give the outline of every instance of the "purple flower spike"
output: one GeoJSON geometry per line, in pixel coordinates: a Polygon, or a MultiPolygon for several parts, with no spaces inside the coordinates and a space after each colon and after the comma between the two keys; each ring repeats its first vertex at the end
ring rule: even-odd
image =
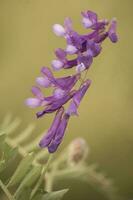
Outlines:
{"type": "Polygon", "coordinates": [[[48,146],[51,142],[55,135],[60,123],[61,123],[61,119],[64,111],[64,108],[63,107],[59,109],[56,114],[52,124],[49,130],[48,131],[41,140],[39,144],[41,148],[42,147],[43,148],[48,146]]]}
{"type": "Polygon", "coordinates": [[[64,136],[65,132],[68,122],[70,116],[68,114],[64,114],[63,118],[59,126],[56,131],[55,137],[54,138],[48,147],[48,151],[51,153],[54,153],[55,152],[62,141],[64,136]]]}
{"type": "Polygon", "coordinates": [[[64,136],[65,132],[70,116],[74,115],[78,115],[78,108],[81,102],[91,83],[91,81],[85,78],[86,76],[82,76],[83,72],[89,70],[93,62],[94,58],[100,54],[102,50],[102,44],[107,37],[114,43],[117,42],[118,38],[116,32],[117,24],[115,18],[111,21],[104,19],[99,20],[98,15],[94,12],[89,10],[81,13],[82,17],[82,24],[90,31],[86,34],[80,34],[74,30],[72,26],[72,22],[70,18],[65,18],[63,26],[59,24],[54,24],[53,29],[54,33],[58,36],[64,37],[66,41],[66,47],[63,49],[58,47],[55,51],[56,58],[51,62],[52,70],[47,67],[43,67],[41,70],[42,76],[36,78],[37,88],[36,86],[32,87],[32,93],[34,96],[34,98],[28,98],[25,103],[28,106],[32,108],[41,107],[41,111],[37,112],[36,116],[39,118],[46,114],[52,113],[56,112],[55,117],[50,128],[47,133],[42,139],[39,144],[42,148],[47,147],[49,152],[51,153],[55,152],[62,141],[64,136]],[[55,77],[53,71],[63,70],[70,69],[74,67],[76,72],[72,75],[68,75],[59,77],[55,77]],[[50,87],[52,93],[48,96],[43,95],[42,88],[45,89],[50,87]],[[68,108],[64,109],[63,106],[70,101],[68,108]],[[69,58],[72,54],[75,57],[69,58]],[[80,85],[77,89],[79,81],[80,81],[80,85]]]}

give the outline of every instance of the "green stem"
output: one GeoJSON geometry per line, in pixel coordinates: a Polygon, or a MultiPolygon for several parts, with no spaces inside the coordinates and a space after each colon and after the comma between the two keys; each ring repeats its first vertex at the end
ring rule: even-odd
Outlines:
{"type": "Polygon", "coordinates": [[[45,174],[49,166],[52,159],[52,154],[50,155],[45,167],[42,169],[42,172],[40,177],[37,183],[33,189],[31,193],[30,199],[32,199],[35,194],[37,191],[43,180],[45,174]]]}
{"type": "Polygon", "coordinates": [[[47,174],[47,178],[45,187],[45,191],[50,192],[51,192],[53,188],[54,178],[55,180],[55,175],[57,171],[58,166],[63,162],[66,160],[67,153],[66,148],[57,159],[56,157],[56,160],[53,161],[52,164],[51,172],[47,174]]]}
{"type": "Polygon", "coordinates": [[[4,185],[2,181],[0,179],[0,186],[8,198],[10,200],[15,200],[15,199],[11,194],[5,185],[4,185]]]}
{"type": "Polygon", "coordinates": [[[48,174],[46,184],[45,189],[47,192],[51,192],[53,187],[54,180],[54,176],[56,172],[57,167],[58,167],[57,163],[55,163],[52,168],[52,171],[48,174]]]}

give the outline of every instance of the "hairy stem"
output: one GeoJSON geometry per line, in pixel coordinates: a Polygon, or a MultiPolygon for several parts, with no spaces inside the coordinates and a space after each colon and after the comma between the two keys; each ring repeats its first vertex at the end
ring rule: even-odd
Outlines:
{"type": "Polygon", "coordinates": [[[48,169],[53,156],[52,155],[51,153],[45,167],[42,169],[42,172],[40,177],[37,183],[33,189],[31,193],[30,199],[32,199],[35,194],[37,191],[43,180],[45,174],[48,169]]]}
{"type": "Polygon", "coordinates": [[[8,198],[10,200],[15,200],[15,199],[11,194],[5,185],[4,185],[2,181],[0,179],[0,186],[8,198]]]}

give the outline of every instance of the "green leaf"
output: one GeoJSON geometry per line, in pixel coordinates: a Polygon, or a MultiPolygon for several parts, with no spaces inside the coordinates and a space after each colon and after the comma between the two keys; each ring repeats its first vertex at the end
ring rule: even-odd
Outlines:
{"type": "MultiPolygon", "coordinates": [[[[29,200],[30,199],[31,189],[30,188],[26,188],[22,191],[24,192],[20,195],[20,198],[19,196],[17,200],[29,200]]],[[[39,200],[39,199],[38,198],[38,200],[39,200]]]]}
{"type": "Polygon", "coordinates": [[[68,189],[64,189],[62,190],[61,190],[53,192],[47,193],[43,195],[38,194],[40,195],[38,195],[34,198],[32,199],[35,200],[61,200],[66,193],[68,192],[68,189]]]}
{"type": "Polygon", "coordinates": [[[29,172],[24,178],[21,182],[17,190],[18,191],[16,191],[14,196],[18,198],[20,195],[22,191],[23,193],[23,189],[27,188],[28,186],[28,188],[34,184],[35,182],[39,177],[41,173],[42,167],[43,166],[33,166],[33,167],[29,172]]]}
{"type": "Polygon", "coordinates": [[[8,145],[6,143],[3,145],[3,149],[2,153],[3,151],[3,156],[1,157],[3,157],[2,161],[0,165],[0,172],[1,172],[11,164],[11,161],[12,163],[15,159],[18,153],[18,149],[16,148],[12,148],[8,145]]]}
{"type": "Polygon", "coordinates": [[[0,132],[0,149],[2,152],[3,145],[5,141],[6,136],[7,135],[2,132],[0,132]]]}
{"type": "Polygon", "coordinates": [[[34,154],[28,154],[28,155],[24,157],[18,166],[16,170],[10,180],[8,184],[8,186],[11,186],[16,184],[20,182],[26,174],[28,171],[32,163],[34,158],[34,154]]]}

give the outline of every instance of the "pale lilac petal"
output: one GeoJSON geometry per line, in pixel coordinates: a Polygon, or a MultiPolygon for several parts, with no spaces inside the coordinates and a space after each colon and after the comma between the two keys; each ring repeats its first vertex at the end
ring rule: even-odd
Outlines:
{"type": "Polygon", "coordinates": [[[71,55],[76,53],[78,49],[74,46],[72,45],[67,45],[66,52],[71,55]]]}
{"type": "Polygon", "coordinates": [[[44,77],[38,77],[36,78],[36,82],[41,86],[47,88],[51,86],[51,82],[46,76],[44,77]]]}
{"type": "Polygon", "coordinates": [[[85,28],[90,28],[93,24],[93,23],[89,18],[83,17],[82,22],[85,28]]]}
{"type": "Polygon", "coordinates": [[[54,70],[59,71],[57,70],[63,69],[61,68],[65,65],[64,64],[62,61],[58,60],[53,60],[51,64],[54,70]]]}
{"type": "Polygon", "coordinates": [[[66,32],[63,26],[59,24],[54,24],[53,27],[53,32],[58,36],[63,36],[67,33],[66,32]]]}
{"type": "Polygon", "coordinates": [[[41,100],[36,98],[30,98],[26,99],[25,103],[28,107],[33,108],[37,108],[35,107],[41,106],[41,100]]]}
{"type": "Polygon", "coordinates": [[[89,11],[81,12],[81,13],[83,17],[83,18],[82,22],[85,28],[89,28],[93,26],[93,25],[97,23],[98,17],[97,19],[97,14],[94,12],[87,10],[89,11]]]}

